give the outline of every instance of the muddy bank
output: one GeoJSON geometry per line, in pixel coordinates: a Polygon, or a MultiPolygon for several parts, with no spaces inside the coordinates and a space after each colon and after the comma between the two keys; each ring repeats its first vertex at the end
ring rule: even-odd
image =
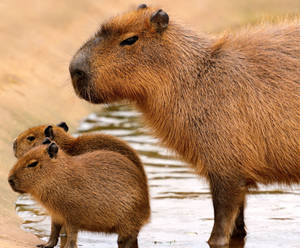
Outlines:
{"type": "MultiPolygon", "coordinates": [[[[71,132],[78,125],[78,121],[99,106],[94,107],[78,99],[75,95],[70,83],[68,71],[68,64],[72,56],[79,46],[91,35],[95,32],[99,24],[105,19],[112,15],[141,3],[133,0],[123,1],[72,0],[56,1],[46,0],[42,1],[34,0],[25,1],[15,0],[1,0],[0,5],[0,13],[1,17],[0,30],[0,123],[0,247],[31,247],[39,242],[36,237],[23,231],[19,228],[20,222],[15,212],[14,206],[17,195],[11,191],[7,183],[7,174],[15,160],[12,153],[12,141],[16,135],[28,127],[48,122],[55,123],[62,121],[67,121],[71,128],[71,132]]],[[[229,2],[225,1],[193,0],[188,2],[174,0],[152,1],[158,3],[166,9],[173,18],[179,19],[198,30],[213,32],[217,32],[227,28],[234,28],[249,22],[253,22],[265,15],[283,15],[287,13],[300,13],[300,1],[296,0],[278,1],[273,0],[263,1],[255,0],[250,2],[235,0],[229,2]]]]}

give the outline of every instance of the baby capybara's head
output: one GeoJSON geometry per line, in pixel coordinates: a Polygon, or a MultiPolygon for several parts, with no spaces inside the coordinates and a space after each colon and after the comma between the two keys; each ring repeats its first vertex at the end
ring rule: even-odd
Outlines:
{"type": "Polygon", "coordinates": [[[104,23],[96,34],[82,46],[73,58],[70,64],[70,72],[74,89],[79,96],[84,99],[93,103],[107,103],[125,99],[136,101],[142,100],[158,88],[157,84],[161,81],[165,74],[169,74],[171,65],[176,57],[170,37],[172,36],[171,27],[176,26],[169,22],[169,17],[167,13],[160,9],[149,8],[144,4],[132,11],[115,17],[104,23]]]}
{"type": "Polygon", "coordinates": [[[68,127],[66,123],[65,122],[61,122],[61,123],[55,126],[56,125],[42,125],[30,128],[19,135],[15,140],[13,144],[13,146],[14,152],[16,157],[19,158],[22,156],[32,148],[42,144],[46,137],[47,137],[51,140],[55,140],[55,135],[64,135],[64,133],[68,131],[68,127]]]}
{"type": "Polygon", "coordinates": [[[13,190],[20,193],[31,193],[41,185],[42,185],[44,180],[49,177],[54,169],[56,163],[56,159],[58,155],[58,147],[53,141],[51,144],[49,139],[43,143],[46,143],[32,149],[18,160],[9,173],[8,181],[13,190]]]}

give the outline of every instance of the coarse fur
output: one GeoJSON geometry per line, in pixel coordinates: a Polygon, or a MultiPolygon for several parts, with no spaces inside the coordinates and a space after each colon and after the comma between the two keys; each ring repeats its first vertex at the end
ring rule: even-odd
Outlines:
{"type": "Polygon", "coordinates": [[[76,156],[70,156],[57,147],[55,143],[48,145],[43,145],[35,147],[19,159],[9,173],[9,182],[14,190],[21,193],[28,193],[48,210],[52,218],[52,230],[50,239],[47,247],[52,247],[56,245],[60,229],[63,224],[66,228],[67,234],[67,241],[65,248],[77,247],[76,243],[78,230],[84,230],[98,232],[115,233],[119,235],[118,243],[121,248],[137,247],[137,236],[141,228],[149,219],[150,211],[147,180],[144,174],[131,161],[121,154],[110,151],[95,151],[76,156]]]}
{"type": "Polygon", "coordinates": [[[133,162],[136,166],[140,168],[143,173],[145,173],[142,163],[137,153],[124,141],[118,138],[111,135],[99,133],[89,134],[83,134],[77,137],[74,137],[68,133],[65,129],[59,126],[59,125],[42,125],[30,128],[19,135],[14,142],[14,149],[15,155],[18,159],[22,156],[32,148],[42,144],[46,137],[53,141],[55,141],[62,150],[71,156],[79,155],[87,152],[91,152],[97,150],[105,150],[114,151],[119,153],[125,156],[133,162]],[[50,135],[44,133],[47,129],[50,135]]]}
{"type": "Polygon", "coordinates": [[[210,184],[213,199],[215,223],[209,241],[210,245],[227,245],[231,237],[244,237],[246,234],[243,215],[245,196],[249,187],[255,187],[257,183],[267,184],[276,183],[289,185],[300,182],[300,24],[298,20],[270,25],[266,24],[218,37],[197,34],[178,24],[171,18],[166,28],[161,29],[161,22],[153,22],[152,16],[157,14],[157,9],[148,7],[131,11],[108,20],[90,40],[83,45],[75,55],[70,65],[70,71],[74,88],[79,96],[93,103],[108,103],[126,99],[134,104],[142,112],[146,123],[165,146],[174,150],[186,161],[190,163],[198,174],[207,178],[210,184]],[[121,46],[124,40],[135,36],[139,37],[133,45],[121,46]]]}

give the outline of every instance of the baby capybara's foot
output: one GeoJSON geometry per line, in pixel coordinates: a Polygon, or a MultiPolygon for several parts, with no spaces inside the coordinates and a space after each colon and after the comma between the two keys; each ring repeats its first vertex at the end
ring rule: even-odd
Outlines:
{"type": "Polygon", "coordinates": [[[44,248],[52,248],[56,246],[52,244],[47,244],[49,243],[45,244],[40,244],[35,247],[44,248]]]}

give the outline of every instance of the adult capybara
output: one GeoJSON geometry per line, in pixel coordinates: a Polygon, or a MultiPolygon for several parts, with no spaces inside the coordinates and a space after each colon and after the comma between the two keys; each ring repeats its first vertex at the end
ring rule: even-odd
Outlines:
{"type": "Polygon", "coordinates": [[[137,237],[143,225],[149,220],[150,212],[147,179],[140,169],[124,156],[118,153],[110,151],[95,151],[76,156],[70,156],[63,152],[54,142],[48,145],[41,145],[32,149],[19,159],[9,173],[9,182],[14,191],[22,193],[28,193],[48,210],[52,218],[51,236],[48,243],[39,247],[52,247],[56,245],[61,227],[65,226],[67,233],[67,241],[64,248],[77,247],[77,234],[79,230],[84,230],[118,234],[118,247],[127,248],[138,248],[137,237]]]}
{"type": "Polygon", "coordinates": [[[67,123],[63,122],[57,125],[42,125],[30,128],[19,135],[15,140],[13,146],[15,155],[18,159],[27,152],[34,147],[42,144],[46,137],[53,141],[55,141],[61,149],[68,154],[72,156],[79,155],[84,153],[93,151],[98,150],[108,150],[117,152],[125,156],[129,159],[144,172],[143,166],[141,161],[139,157],[135,151],[124,141],[120,139],[110,135],[98,133],[92,134],[84,134],[77,137],[76,138],[71,135],[67,133],[68,129],[67,123]]]}
{"type": "Polygon", "coordinates": [[[198,174],[207,178],[210,184],[213,201],[215,222],[209,241],[213,245],[226,245],[232,236],[242,237],[246,235],[243,217],[245,198],[248,188],[259,183],[267,184],[272,183],[290,184],[300,183],[300,22],[296,21],[256,27],[218,37],[195,33],[171,20],[166,12],[141,5],[138,9],[115,17],[104,23],[96,34],[80,48],[71,61],[70,72],[74,89],[79,96],[93,103],[107,103],[123,100],[133,102],[142,113],[146,122],[166,146],[176,151],[188,162],[192,164],[198,174]]]}

